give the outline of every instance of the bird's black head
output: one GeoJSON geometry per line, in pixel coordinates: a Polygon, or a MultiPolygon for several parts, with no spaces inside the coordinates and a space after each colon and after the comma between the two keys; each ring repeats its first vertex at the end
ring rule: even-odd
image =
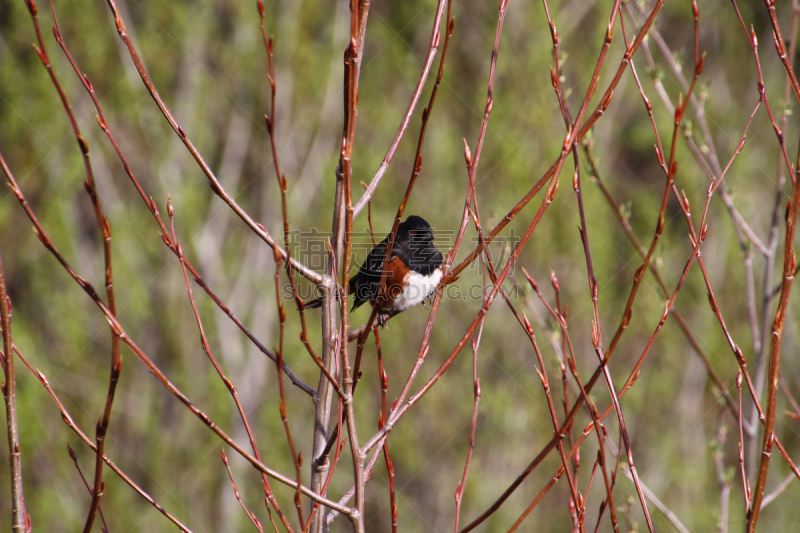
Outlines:
{"type": "Polygon", "coordinates": [[[421,217],[414,215],[410,216],[398,226],[398,235],[408,235],[414,243],[427,243],[433,240],[434,238],[432,229],[428,222],[421,217]]]}

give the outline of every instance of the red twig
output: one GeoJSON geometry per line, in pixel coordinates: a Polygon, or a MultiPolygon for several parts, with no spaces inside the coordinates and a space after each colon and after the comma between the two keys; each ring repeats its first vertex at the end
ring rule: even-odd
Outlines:
{"type": "MultiPolygon", "coordinates": [[[[279,163],[274,131],[276,118],[275,102],[276,96],[276,87],[274,71],[273,44],[272,38],[267,38],[264,22],[264,11],[263,0],[259,0],[258,5],[260,17],[260,28],[268,56],[270,92],[270,112],[265,117],[275,171],[281,196],[281,202],[283,218],[284,242],[284,248],[286,252],[287,262],[291,263],[291,251],[289,239],[290,233],[287,205],[287,181],[285,175],[281,173],[279,163]]],[[[313,349],[308,338],[308,332],[304,310],[305,306],[298,293],[297,285],[294,275],[294,269],[287,267],[287,273],[298,308],[301,324],[301,340],[309,353],[321,369],[326,369],[313,349]]],[[[279,253],[278,260],[283,260],[279,253]]]]}
{"type": "MultiPolygon", "coordinates": [[[[38,369],[34,369],[18,350],[15,345],[13,348],[14,352],[42,385],[48,393],[60,412],[62,419],[67,426],[74,431],[85,444],[95,453],[97,452],[96,444],[77,426],[69,413],[52,388],[47,377],[38,369]]],[[[176,518],[168,512],[130,478],[112,461],[107,456],[103,455],[103,460],[109,467],[113,471],[138,494],[163,515],[178,527],[180,531],[190,533],[192,532],[176,518]]]]}
{"type": "MultiPolygon", "coordinates": [[[[39,45],[36,50],[41,62],[47,71],[66,113],[81,153],[86,177],[84,185],[93,206],[96,222],[102,239],[105,271],[105,285],[108,309],[116,317],[116,305],[113,286],[111,247],[111,229],[100,202],[89,155],[89,146],[81,134],[79,126],[65,93],[51,64],[38,19],[38,11],[35,0],[27,0],[26,4],[31,15],[39,45]]],[[[111,358],[109,384],[103,413],[96,427],[96,441],[99,452],[96,457],[91,503],[83,531],[89,533],[92,528],[104,487],[102,474],[103,466],[102,456],[116,388],[122,366],[119,339],[111,327],[111,358]]],[[[58,42],[62,42],[60,31],[54,14],[56,27],[52,28],[58,42]]],[[[51,12],[55,13],[51,2],[50,2],[51,12]]]]}
{"type": "MultiPolygon", "coordinates": [[[[421,129],[418,139],[414,167],[405,193],[398,208],[392,230],[389,236],[385,262],[389,261],[396,234],[404,209],[420,171],[422,163],[421,151],[429,118],[438,90],[443,75],[449,40],[454,28],[454,21],[450,15],[450,10],[448,6],[447,27],[445,42],[437,76],[428,105],[423,112],[421,129]]],[[[361,356],[368,334],[376,320],[379,308],[375,306],[366,325],[357,332],[352,332],[348,337],[348,342],[354,338],[359,339],[353,373],[353,377],[357,382],[361,356]]],[[[427,341],[430,329],[438,304],[438,295],[435,300],[424,339],[423,346],[427,341]]],[[[407,381],[402,395],[405,395],[424,357],[418,357],[417,362],[411,376],[407,381]]],[[[369,467],[364,470],[365,474],[361,476],[362,480],[371,476],[371,469],[375,462],[371,459],[369,467]]],[[[384,267],[381,280],[381,291],[385,291],[385,285],[387,269],[384,267]]],[[[359,488],[357,482],[354,493],[358,501],[359,488]]],[[[359,453],[364,458],[369,450],[361,449],[359,453]]],[[[361,460],[358,469],[363,469],[363,460],[361,460]]],[[[441,14],[437,11],[437,20],[441,20],[441,14]]],[[[352,218],[347,221],[352,228],[352,218]]],[[[347,277],[342,282],[346,288],[347,277]]],[[[346,317],[346,310],[343,306],[342,311],[346,317]]],[[[367,192],[362,199],[369,198],[367,192]]],[[[438,35],[436,44],[438,48],[438,35]]],[[[345,496],[345,500],[351,496],[345,496]]],[[[393,405],[397,405],[396,401],[393,405]]]]}
{"type": "Polygon", "coordinates": [[[738,394],[739,410],[738,423],[739,433],[738,454],[738,458],[740,465],[743,489],[743,495],[745,502],[745,509],[749,508],[752,498],[750,485],[745,471],[744,452],[744,437],[742,421],[741,401],[742,395],[742,370],[737,371],[736,384],[738,394]]]}
{"type": "MultiPolygon", "coordinates": [[[[264,10],[263,1],[259,0],[260,28],[268,56],[270,92],[270,112],[265,117],[272,153],[274,166],[281,197],[284,232],[284,244],[287,260],[287,272],[299,313],[301,324],[301,339],[308,352],[334,387],[340,392],[338,385],[314,351],[309,342],[303,302],[299,295],[293,269],[289,267],[292,260],[289,238],[290,232],[286,197],[287,183],[286,177],[281,173],[276,146],[274,129],[276,113],[275,106],[276,88],[273,57],[273,39],[268,39],[264,25],[264,10]]],[[[278,250],[274,247],[276,299],[279,317],[279,347],[277,352],[276,362],[280,395],[280,412],[296,472],[297,484],[294,501],[301,526],[305,523],[303,515],[301,493],[299,489],[301,481],[302,452],[296,452],[288,422],[285,401],[285,394],[281,370],[283,365],[285,310],[282,300],[282,293],[280,283],[280,273],[283,260],[278,250]]]]}
{"type": "MultiPolygon", "coordinates": [[[[375,340],[378,363],[378,369],[380,378],[381,400],[381,411],[379,417],[378,430],[382,429],[387,416],[387,399],[388,377],[384,368],[379,331],[375,329],[375,340]]],[[[392,533],[397,533],[397,510],[395,488],[395,474],[393,465],[389,451],[388,440],[384,440],[382,449],[385,460],[389,482],[390,507],[391,519],[392,533]]],[[[370,223],[370,229],[372,234],[371,217],[368,219],[370,223]]],[[[373,244],[374,242],[374,233],[373,235],[373,244]]]]}
{"type": "MultiPolygon", "coordinates": [[[[356,205],[353,209],[353,216],[357,217],[368,203],[391,162],[409,124],[423,90],[440,42],[440,27],[445,5],[450,5],[450,0],[439,0],[430,38],[428,52],[410,103],[402,119],[397,132],[377,172],[356,205]]],[[[448,30],[452,31],[451,23],[448,22],[448,30]]],[[[450,20],[448,6],[448,21],[450,20]]]]}
{"type": "MultiPolygon", "coordinates": [[[[186,269],[186,263],[180,243],[176,235],[174,221],[174,210],[170,199],[168,197],[168,213],[170,220],[170,230],[172,241],[177,248],[178,255],[181,265],[187,292],[200,335],[201,345],[217,373],[233,398],[243,423],[256,459],[261,462],[260,453],[247,416],[239,398],[238,392],[232,381],[227,377],[217,361],[210,346],[196,305],[186,269]]],[[[288,531],[292,531],[274,496],[266,473],[262,473],[262,483],[266,497],[266,501],[273,505],[281,520],[288,531]]],[[[280,354],[277,359],[281,361],[280,354]]]]}
{"type": "Polygon", "coordinates": [[[333,225],[344,229],[342,245],[341,285],[343,289],[339,304],[342,318],[340,328],[338,353],[342,371],[342,380],[344,395],[340,398],[344,411],[344,420],[347,424],[348,438],[353,464],[353,474],[355,490],[355,512],[350,515],[354,531],[358,533],[365,533],[364,516],[365,495],[364,454],[360,453],[353,402],[353,389],[355,381],[349,355],[349,344],[346,340],[350,328],[347,308],[348,304],[349,272],[351,259],[352,231],[354,214],[352,200],[352,156],[355,136],[357,113],[359,76],[363,52],[362,48],[369,3],[350,0],[351,29],[349,44],[345,51],[344,88],[344,121],[337,177],[342,193],[338,201],[340,209],[336,214],[337,222],[333,225]]]}
{"type": "Polygon", "coordinates": [[[790,468],[793,474],[796,478],[800,479],[800,470],[796,464],[792,461],[787,451],[781,442],[776,437],[775,441],[775,445],[790,468]]]}
{"type": "MultiPolygon", "coordinates": [[[[555,275],[551,273],[551,282],[556,293],[558,309],[556,310],[548,304],[535,281],[523,267],[523,273],[529,283],[551,314],[559,324],[562,332],[562,336],[569,349],[569,357],[564,349],[564,364],[568,365],[572,375],[580,391],[580,399],[585,405],[594,425],[593,429],[597,434],[599,450],[598,451],[599,465],[602,471],[607,498],[601,506],[600,516],[606,504],[610,507],[610,519],[615,532],[619,531],[613,497],[613,487],[615,483],[615,474],[610,480],[605,461],[605,448],[606,430],[600,423],[594,402],[589,398],[586,386],[582,382],[578,374],[575,362],[575,354],[567,324],[566,312],[561,310],[560,293],[560,285],[555,275]]],[[[577,469],[580,462],[580,447],[576,445],[569,430],[572,426],[572,421],[574,413],[569,410],[566,390],[566,372],[564,368],[564,372],[565,401],[564,405],[566,418],[570,422],[564,424],[571,449],[574,450],[573,459],[574,475],[577,479],[577,469]]],[[[596,373],[600,372],[599,367],[596,373]]]]}
{"type": "Polygon", "coordinates": [[[279,409],[296,474],[297,484],[297,489],[295,492],[294,501],[301,527],[305,522],[303,515],[301,493],[299,489],[302,481],[301,473],[302,461],[302,452],[296,451],[289,426],[286,408],[285,393],[283,381],[283,376],[280,370],[283,361],[284,345],[284,330],[286,315],[282,300],[282,293],[280,289],[280,274],[282,261],[280,255],[276,252],[274,256],[276,269],[275,274],[276,298],[276,305],[278,310],[279,320],[279,345],[276,352],[277,356],[276,369],[278,378],[280,402],[279,409]]]}
{"type": "MultiPolygon", "coordinates": [[[[518,322],[522,327],[529,339],[536,355],[539,367],[535,369],[543,387],[548,404],[551,419],[556,433],[561,431],[543,359],[531,325],[525,316],[520,316],[502,288],[502,283],[498,283],[496,271],[488,247],[484,246],[484,301],[488,297],[485,284],[485,274],[487,269],[493,285],[499,285],[501,294],[518,322]]],[[[576,486],[573,473],[569,470],[562,443],[558,442],[556,447],[561,460],[567,474],[567,479],[570,490],[570,507],[576,529],[583,531],[583,519],[585,512],[580,495],[576,486]]],[[[474,179],[470,179],[470,186],[475,211],[470,210],[480,240],[484,240],[484,236],[480,221],[476,192],[474,188],[474,179]]],[[[475,344],[475,337],[473,337],[473,352],[477,351],[475,344]]],[[[483,322],[482,320],[478,335],[479,340],[483,322]]]]}
{"type": "MultiPolygon", "coordinates": [[[[54,31],[55,38],[63,50],[73,69],[91,98],[97,111],[96,118],[100,127],[107,136],[119,158],[127,175],[156,221],[159,229],[159,233],[166,246],[177,256],[177,249],[169,236],[169,232],[160,215],[155,201],[144,191],[121,150],[106,120],[93,86],[88,76],[81,73],[78,66],[72,57],[61,35],[55,11],[53,10],[55,24],[54,31]]],[[[212,299],[215,303],[236,325],[250,340],[258,349],[274,362],[276,357],[270,350],[266,348],[230,309],[221,300],[206,283],[188,259],[185,263],[195,281],[212,299]]],[[[314,396],[315,390],[303,382],[284,364],[282,369],[295,385],[309,395],[314,396]]]]}
{"type": "MultiPolygon", "coordinates": [[[[58,250],[34,214],[3,157],[0,152],[0,162],[13,193],[33,224],[37,236],[45,247],[98,307],[121,341],[127,345],[157,379],[183,404],[218,436],[252,464],[256,469],[293,488],[297,488],[297,482],[268,467],[245,450],[220,428],[169,380],[146,353],[132,340],[117,319],[110,312],[107,307],[100,299],[92,285],[77,273],[58,250]]],[[[306,487],[301,487],[302,492],[316,501],[349,516],[354,513],[352,509],[338,504],[315,493],[306,487]]]]}
{"type": "MultiPolygon", "coordinates": [[[[560,169],[565,159],[572,149],[572,140],[580,142],[586,135],[594,124],[604,113],[611,101],[614,91],[633,56],[638,49],[648,32],[665,0],[657,0],[633,43],[628,46],[618,69],[603,95],[598,106],[592,114],[583,124],[579,130],[573,132],[574,139],[565,140],[561,153],[557,159],[529,191],[503,218],[487,235],[485,244],[488,244],[503,230],[552,178],[560,169]]],[[[441,282],[439,286],[445,286],[455,281],[459,273],[470,264],[483,251],[483,245],[479,244],[475,249],[454,268],[450,272],[441,282]]]]}
{"type": "Polygon", "coordinates": [[[800,154],[799,154],[792,195],[787,207],[785,223],[786,227],[783,256],[783,276],[779,303],[772,329],[769,362],[769,372],[767,384],[767,397],[761,458],[752,502],[747,514],[747,533],[754,533],[764,493],[772,449],[775,439],[776,402],[783,330],[788,310],[789,298],[794,279],[794,273],[797,263],[793,246],[798,214],[800,207],[800,173],[800,154]]]}
{"type": "MultiPolygon", "coordinates": [[[[794,72],[792,63],[790,61],[790,55],[787,50],[777,18],[775,7],[775,0],[764,0],[770,19],[773,29],[774,44],[776,48],[776,52],[782,63],[786,72],[793,91],[798,102],[800,102],[800,86],[794,72]]],[[[796,44],[792,42],[792,48],[796,50],[796,44]]]]}
{"type": "Polygon", "coordinates": [[[455,497],[456,505],[453,532],[457,533],[459,523],[463,494],[475,445],[475,440],[477,425],[478,409],[481,393],[480,383],[477,372],[478,358],[478,350],[483,330],[484,322],[482,321],[477,334],[471,340],[473,355],[473,391],[474,399],[468,450],[463,472],[462,477],[455,491],[455,497]]]}
{"type": "MultiPolygon", "coordinates": [[[[23,533],[29,530],[23,487],[21,456],[16,404],[16,382],[11,324],[12,309],[10,300],[7,294],[5,276],[0,261],[0,311],[2,319],[3,335],[3,360],[4,382],[2,388],[7,420],[8,457],[10,466],[12,514],[11,519],[12,530],[16,533],[23,533]]],[[[6,163],[1,159],[4,169],[6,163]]]]}
{"type": "MultiPolygon", "coordinates": [[[[515,248],[511,260],[499,277],[499,285],[494,286],[496,292],[508,273],[509,267],[526,243],[557,191],[557,177],[565,159],[571,149],[571,142],[564,141],[564,149],[558,159],[537,183],[491,232],[484,243],[480,243],[463,261],[447,275],[440,285],[444,286],[454,280],[459,272],[469,264],[484,248],[519,212],[549,180],[550,184],[544,200],[521,240],[515,248]]],[[[484,305],[454,350],[437,371],[417,394],[404,403],[398,402],[385,427],[368,441],[363,448],[367,452],[380,443],[395,424],[421,396],[425,394],[457,356],[486,310],[484,305]]],[[[633,53],[637,50],[663,4],[663,0],[658,0],[634,42],[629,46],[614,78],[607,89],[601,105],[607,107],[613,92],[633,53]]],[[[496,503],[466,528],[473,528],[496,510],[555,445],[562,435],[556,435],[545,448],[496,503]]],[[[436,297],[418,358],[407,383],[412,381],[427,352],[427,342],[432,320],[438,308],[439,297],[436,297]]],[[[599,106],[579,131],[572,132],[579,141],[602,114],[605,108],[599,106]]],[[[577,410],[579,401],[571,411],[563,427],[568,425],[577,410]]],[[[596,373],[586,386],[589,391],[600,374],[596,373]]],[[[341,501],[346,501],[351,497],[349,493],[341,501]]],[[[490,300],[496,295],[495,291],[490,300]]]]}
{"type": "MultiPolygon", "coordinates": [[[[227,469],[233,490],[236,498],[253,524],[260,533],[264,533],[263,527],[258,519],[253,512],[249,511],[241,497],[230,467],[228,459],[223,448],[221,450],[221,458],[227,469]]],[[[277,533],[277,526],[273,520],[273,525],[277,533]]]]}
{"type": "MultiPolygon", "coordinates": [[[[581,223],[580,233],[585,254],[590,293],[594,315],[592,323],[592,342],[601,364],[608,388],[613,400],[634,483],[636,487],[649,530],[653,532],[654,528],[634,463],[625,421],[619,404],[618,395],[607,366],[610,353],[603,354],[603,342],[598,303],[598,284],[594,275],[580,183],[580,164],[577,151],[577,141],[572,140],[572,151],[575,167],[573,185],[576,195],[581,223]]],[[[619,8],[619,2],[616,2],[612,11],[604,43],[586,96],[577,117],[576,121],[571,121],[567,103],[563,99],[560,76],[557,72],[551,72],[553,83],[569,133],[581,122],[590,98],[594,92],[601,67],[612,38],[612,30],[619,8]]],[[[553,41],[556,65],[558,61],[557,51],[558,41],[555,27],[546,8],[547,15],[553,41]]],[[[666,206],[666,190],[659,221],[663,227],[663,213],[666,206]]],[[[635,291],[631,292],[626,313],[630,311],[635,291]]],[[[624,327],[618,328],[615,342],[627,325],[623,319],[624,327]]],[[[613,349],[613,341],[609,348],[609,352],[613,349]]],[[[652,244],[650,253],[655,249],[652,244]]]]}
{"type": "MultiPolygon", "coordinates": [[[[68,444],[67,446],[68,452],[83,483],[88,492],[93,497],[93,488],[89,484],[84,475],[77,460],[78,458],[77,454],[73,448],[68,444]]],[[[103,514],[102,509],[98,504],[97,512],[100,516],[103,525],[102,529],[103,533],[108,533],[108,527],[103,514]]],[[[98,456],[97,452],[95,452],[98,456]]]]}
{"type": "MultiPolygon", "coordinates": [[[[227,192],[188,136],[167,107],[151,79],[128,33],[125,25],[114,0],[107,0],[115,21],[116,29],[128,52],[145,86],[161,112],[197,163],[207,178],[212,191],[220,197],[242,220],[250,229],[272,248],[277,250],[283,259],[287,259],[287,253],[266,230],[262,225],[254,221],[251,217],[227,192]]],[[[291,259],[288,264],[317,285],[323,282],[323,276],[306,267],[295,259],[291,259]]]]}
{"type": "MultiPolygon", "coordinates": [[[[385,427],[364,446],[364,451],[367,452],[376,446],[393,426],[397,419],[431,387],[442,373],[448,368],[470,337],[488,308],[514,260],[510,260],[504,271],[505,275],[500,278],[499,284],[494,287],[494,293],[487,299],[467,331],[451,355],[418,394],[404,404],[404,398],[407,393],[419,367],[427,354],[429,333],[438,306],[439,296],[435,299],[426,331],[418,356],[416,364],[399,397],[394,403],[395,407],[390,414],[385,427]]],[[[490,71],[487,101],[483,117],[476,154],[479,156],[491,109],[495,66],[504,19],[509,0],[505,0],[500,6],[497,30],[495,36],[495,46],[492,53],[492,64],[490,71]]],[[[464,218],[453,248],[449,254],[449,260],[455,257],[468,220],[470,195],[468,191],[468,199],[465,209],[464,218]]],[[[477,160],[469,156],[470,173],[473,177],[477,166],[477,160]]],[[[515,250],[517,254],[522,250],[519,244],[515,250]]]]}
{"type": "MultiPolygon", "coordinates": [[[[690,344],[703,362],[710,377],[715,384],[719,393],[724,399],[734,418],[738,417],[739,409],[727,388],[713,367],[707,355],[689,326],[688,322],[678,310],[673,307],[669,315],[674,317],[690,344]]],[[[593,158],[590,145],[585,145],[585,154],[590,167],[592,177],[594,181],[600,188],[618,221],[641,258],[645,259],[647,252],[637,238],[627,218],[622,214],[623,206],[614,199],[604,182],[593,158]]],[[[665,298],[669,298],[669,291],[657,266],[652,261],[648,263],[648,268],[655,278],[662,294],[665,298]]]]}
{"type": "MultiPolygon", "coordinates": [[[[389,235],[382,273],[378,296],[378,301],[385,298],[386,282],[388,271],[386,267],[390,260],[396,234],[406,205],[421,170],[422,164],[422,149],[429,119],[444,72],[444,68],[450,39],[454,28],[454,20],[451,16],[451,2],[447,1],[447,28],[444,45],[436,80],[432,89],[428,105],[422,111],[422,122],[418,138],[413,170],[404,195],[398,207],[392,229],[389,235]]],[[[356,380],[358,379],[358,371],[364,346],[369,333],[374,326],[380,308],[376,304],[366,325],[360,334],[357,348],[356,363],[354,369],[356,380]]]]}
{"type": "MultiPolygon", "coordinates": [[[[460,532],[465,533],[475,528],[498,509],[552,450],[563,437],[565,433],[563,428],[569,425],[584,399],[584,394],[574,404],[562,427],[542,450],[497,500],[483,513],[460,532]]],[[[669,311],[665,311],[660,322],[649,342],[620,391],[619,395],[620,399],[634,383],[638,377],[640,367],[653,344],[665,321],[669,311]]],[[[695,247],[683,270],[680,280],[666,307],[667,310],[672,306],[694,260],[697,254],[700,241],[695,247]]],[[[566,456],[569,460],[577,451],[582,443],[592,430],[596,423],[594,419],[584,430],[571,450],[566,456]]],[[[600,365],[585,386],[585,395],[592,388],[602,373],[603,365],[600,365]]],[[[600,422],[616,407],[613,403],[601,414],[595,418],[600,422]]],[[[531,510],[552,484],[548,486],[532,503],[527,512],[531,510]]],[[[556,476],[558,477],[562,475],[563,464],[556,476]]]]}

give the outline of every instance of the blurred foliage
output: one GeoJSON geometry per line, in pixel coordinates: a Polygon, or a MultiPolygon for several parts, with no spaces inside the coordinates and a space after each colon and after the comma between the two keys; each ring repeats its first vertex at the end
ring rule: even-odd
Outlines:
{"type": "MultiPolygon", "coordinates": [[[[275,236],[282,233],[280,203],[263,115],[270,108],[266,58],[255,2],[118,1],[123,18],[160,94],[230,194],[275,236]]],[[[204,176],[156,108],[119,40],[105,2],[57,0],[55,4],[66,44],[95,87],[111,128],[142,185],[166,217],[167,195],[172,195],[178,239],[208,284],[266,346],[278,346],[273,255],[209,189],[204,176]]],[[[53,19],[44,2],[38,11],[51,60],[88,141],[100,194],[112,227],[118,315],[126,330],[181,390],[239,443],[247,442],[235,405],[201,349],[179,262],[162,244],[155,224],[92,115],[96,111],[48,29],[53,19]]],[[[641,479],[693,531],[712,531],[719,521],[720,495],[712,458],[715,446],[738,475],[736,420],[726,411],[704,366],[673,319],[668,319],[623,406],[641,479]],[[723,445],[714,445],[721,418],[730,434],[723,445]]],[[[0,0],[0,148],[37,215],[69,263],[98,289],[103,287],[102,251],[90,204],[83,188],[83,163],[57,95],[31,44],[36,38],[23,0],[0,0]]],[[[329,233],[342,120],[342,55],[349,38],[347,2],[299,1],[267,2],[266,31],[274,37],[277,91],[276,141],[288,184],[292,229],[329,233]]],[[[0,198],[0,251],[14,308],[13,339],[25,357],[48,377],[68,410],[90,438],[105,401],[110,348],[108,326],[93,304],[40,244],[9,190],[0,198]]],[[[195,531],[238,531],[249,527],[219,457],[220,441],[159,384],[129,350],[123,349],[124,364],[107,441],[107,454],[155,499],[195,531]]],[[[512,3],[500,43],[492,112],[475,184],[484,228],[493,228],[557,158],[566,132],[551,82],[552,45],[542,3],[512,3]]],[[[528,464],[554,433],[530,343],[503,302],[497,300],[487,316],[477,361],[482,390],[475,452],[464,496],[462,526],[482,512],[528,464]]],[[[461,218],[467,182],[462,137],[474,152],[485,101],[498,2],[455,2],[455,27],[440,92],[429,124],[421,175],[405,213],[422,215],[436,228],[439,248],[448,249],[461,218]]],[[[401,531],[443,531],[452,528],[453,498],[467,452],[473,401],[471,354],[466,352],[396,428],[390,441],[401,531]]],[[[360,86],[353,183],[356,198],[377,169],[407,107],[428,46],[435,3],[372,1],[360,86]]],[[[561,175],[561,189],[518,261],[507,287],[517,308],[544,318],[534,326],[560,415],[563,410],[558,358],[547,337],[561,333],[521,275],[523,265],[554,305],[550,274],[557,276],[582,379],[587,379],[598,363],[591,341],[592,310],[570,157],[561,175]]],[[[64,446],[70,443],[86,478],[92,477],[94,456],[64,424],[48,394],[22,365],[16,365],[25,493],[35,531],[74,531],[83,525],[90,498],[64,446]]],[[[654,232],[665,181],[654,154],[654,132],[629,68],[589,141],[600,174],[646,248],[654,232]]],[[[701,4],[700,49],[707,54],[698,89],[721,163],[731,156],[758,97],[753,56],[729,1],[713,0],[701,4]]],[[[285,473],[294,472],[279,413],[275,368],[195,285],[198,307],[213,350],[237,388],[257,433],[265,463],[285,473]]],[[[606,347],[620,321],[640,259],[594,181],[581,150],[583,195],[606,347]]],[[[709,207],[703,259],[730,332],[754,366],[743,258],[752,253],[760,313],[766,261],[752,246],[740,249],[729,214],[716,194],[709,207]]],[[[749,128],[746,147],[727,173],[726,184],[742,217],[764,242],[768,241],[779,159],[775,134],[763,105],[749,128]]],[[[560,58],[569,105],[576,115],[597,60],[613,2],[549,2],[561,43],[560,58]]],[[[717,372],[735,398],[736,361],[708,304],[705,284],[695,261],[676,303],[717,372]]],[[[480,262],[475,262],[441,306],[430,353],[418,379],[426,379],[451,351],[480,307],[480,262]]],[[[646,275],[610,371],[619,388],[665,312],[665,301],[652,275],[646,275]]],[[[386,234],[412,169],[421,112],[432,87],[435,69],[406,135],[371,205],[377,239],[386,234]]],[[[414,361],[428,314],[420,307],[393,319],[381,336],[389,381],[389,402],[397,396],[414,361]]],[[[102,508],[111,531],[172,531],[174,527],[107,469],[102,508]]],[[[793,98],[784,99],[785,73],[772,48],[771,25],[761,3],[739,5],[745,24],[755,28],[768,99],[777,117],[796,108],[793,98]]],[[[669,149],[674,120],[652,86],[658,78],[674,104],[683,90],[662,54],[648,38],[657,66],[649,69],[640,51],[633,62],[651,103],[661,142],[669,149]]],[[[654,260],[672,292],[691,253],[686,223],[673,196],[654,260]]],[[[655,25],[691,77],[695,34],[690,2],[666,2],[655,25]]],[[[507,529],[561,465],[553,453],[481,531],[507,529]]],[[[368,345],[356,404],[362,444],[377,426],[380,394],[373,344],[368,345]]],[[[535,531],[570,531],[569,488],[562,479],[522,526],[535,531]]],[[[288,421],[305,460],[304,483],[308,483],[314,404],[306,394],[287,383],[288,421]]],[[[706,197],[707,177],[679,134],[677,184],[690,200],[697,227],[706,197]]],[[[390,531],[387,476],[382,459],[368,486],[367,531],[390,531]]],[[[286,362],[306,383],[317,385],[317,370],[301,345],[292,302],[287,302],[286,362]]],[[[761,514],[763,531],[788,531],[797,525],[797,480],[761,514]]],[[[250,509],[266,524],[259,475],[228,449],[237,484],[250,509]]],[[[799,390],[796,297],[786,324],[782,368],[790,390],[799,390]]],[[[509,226],[492,250],[497,258],[522,235],[541,200],[539,196],[509,226]]],[[[625,49],[618,22],[590,112],[618,66],[625,49]]],[[[798,422],[780,414],[791,408],[780,394],[777,432],[796,461],[799,456],[798,422]]],[[[646,530],[632,484],[619,475],[614,503],[646,530]]],[[[592,435],[581,450],[580,488],[585,491],[598,444],[592,435]]],[[[742,527],[742,481],[734,475],[730,518],[732,531],[742,527]]],[[[335,500],[352,485],[347,451],[329,492],[335,500]]],[[[10,517],[9,473],[0,468],[0,517],[10,517]]],[[[767,490],[772,490],[790,471],[774,453],[767,490]]],[[[590,395],[602,410],[610,401],[605,384],[599,382],[590,395]]],[[[606,493],[596,477],[589,495],[593,514],[606,493]]],[[[290,490],[272,483],[285,512],[293,515],[290,490]]],[[[321,347],[316,311],[308,312],[313,344],[321,347]]],[[[786,130],[787,150],[796,156],[797,127],[786,130]]],[[[784,2],[777,14],[787,33],[792,9],[784,2]]],[[[672,528],[662,513],[650,507],[658,531],[672,528]]],[[[574,436],[590,419],[584,408],[575,421],[574,436]]],[[[605,423],[614,442],[619,431],[612,413],[605,423]]],[[[470,227],[461,255],[478,242],[470,227]]],[[[368,309],[353,314],[355,326],[367,320],[368,309]]],[[[696,132],[698,120],[690,111],[685,119],[696,132]]],[[[355,229],[368,227],[363,214],[355,229]]],[[[334,530],[350,530],[344,520],[334,530]]]]}

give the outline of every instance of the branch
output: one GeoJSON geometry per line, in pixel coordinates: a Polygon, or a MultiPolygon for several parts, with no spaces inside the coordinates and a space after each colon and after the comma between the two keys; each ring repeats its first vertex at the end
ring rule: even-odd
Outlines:
{"type": "Polygon", "coordinates": [[[428,52],[410,103],[405,114],[402,119],[397,132],[379,168],[366,190],[353,209],[353,218],[357,217],[363,210],[371,198],[391,162],[409,124],[411,118],[420,98],[438,48],[440,40],[440,27],[445,5],[449,4],[449,0],[439,0],[432,29],[428,52]]]}
{"type": "MultiPolygon", "coordinates": [[[[287,253],[266,230],[264,226],[254,221],[250,216],[227,192],[181,126],[177,122],[167,107],[153,83],[141,59],[128,34],[124,23],[114,0],[108,0],[108,4],[114,17],[117,30],[120,37],[126,47],[133,62],[146,88],[166,119],[207,177],[212,190],[216,194],[235,212],[250,229],[272,248],[278,252],[285,261],[288,257],[287,253]]],[[[315,284],[322,284],[323,276],[310,269],[295,259],[291,259],[289,265],[315,284]]]]}
{"type": "MultiPolygon", "coordinates": [[[[267,467],[246,451],[221,429],[169,380],[137,344],[130,338],[116,318],[111,313],[105,304],[101,301],[94,288],[70,266],[55,246],[34,214],[0,152],[0,163],[10,184],[12,191],[34,225],[37,236],[48,251],[52,254],[78,285],[82,288],[101,311],[122,342],[126,344],[145,365],[152,374],[182,403],[217,435],[246,459],[258,470],[287,485],[294,489],[298,487],[297,482],[267,467]]],[[[332,508],[343,514],[349,516],[355,511],[316,494],[306,487],[301,486],[301,491],[312,499],[332,508]]]]}
{"type": "Polygon", "coordinates": [[[11,303],[6,290],[6,283],[1,260],[0,263],[0,311],[2,315],[3,337],[3,358],[4,382],[2,387],[7,420],[7,435],[9,450],[12,514],[11,520],[12,530],[16,533],[23,533],[30,530],[24,497],[20,446],[16,404],[16,383],[11,325],[11,303]]]}

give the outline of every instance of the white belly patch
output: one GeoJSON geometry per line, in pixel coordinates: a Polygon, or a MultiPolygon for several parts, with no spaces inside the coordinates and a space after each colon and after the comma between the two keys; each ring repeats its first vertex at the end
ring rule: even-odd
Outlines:
{"type": "Polygon", "coordinates": [[[405,289],[394,301],[393,311],[398,312],[404,311],[422,302],[433,293],[441,280],[443,276],[442,268],[438,268],[429,275],[425,276],[411,270],[405,279],[405,289]]]}

